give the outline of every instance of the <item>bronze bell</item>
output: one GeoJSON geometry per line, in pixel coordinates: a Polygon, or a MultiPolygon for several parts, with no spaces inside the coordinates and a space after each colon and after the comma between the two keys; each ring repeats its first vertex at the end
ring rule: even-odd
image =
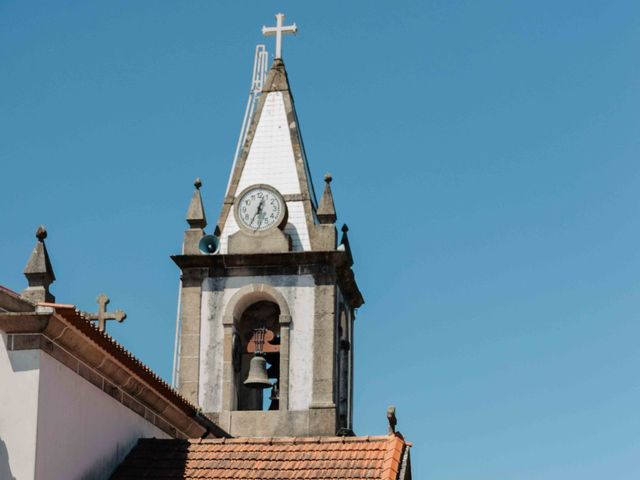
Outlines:
{"type": "Polygon", "coordinates": [[[272,387],[272,385],[269,381],[266,367],[267,363],[265,357],[256,353],[250,361],[249,372],[247,378],[244,382],[244,385],[251,388],[256,388],[263,389],[272,387]]]}

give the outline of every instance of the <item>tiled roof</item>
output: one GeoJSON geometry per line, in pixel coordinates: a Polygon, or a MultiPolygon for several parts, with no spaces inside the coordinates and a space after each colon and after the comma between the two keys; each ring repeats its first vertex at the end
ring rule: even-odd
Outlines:
{"type": "Polygon", "coordinates": [[[397,480],[410,446],[398,435],[371,437],[243,438],[200,440],[177,440],[141,439],[112,476],[112,480],[141,479],[268,479],[272,480],[287,479],[321,479],[344,480],[368,478],[397,480]]]}

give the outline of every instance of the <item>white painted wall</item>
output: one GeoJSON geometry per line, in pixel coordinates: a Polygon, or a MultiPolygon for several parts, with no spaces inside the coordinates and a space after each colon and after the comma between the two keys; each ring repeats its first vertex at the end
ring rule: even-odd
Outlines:
{"type": "Polygon", "coordinates": [[[40,351],[40,374],[36,474],[36,479],[61,480],[80,478],[107,478],[140,438],[170,438],[167,434],[45,353],[40,351]]]}
{"type": "Polygon", "coordinates": [[[292,251],[310,251],[311,247],[308,227],[305,215],[303,201],[293,201],[291,202],[287,202],[288,214],[288,219],[287,224],[284,229],[284,232],[290,235],[292,242],[292,251]]]}
{"type": "Polygon", "coordinates": [[[0,479],[30,479],[65,480],[81,478],[106,479],[141,437],[170,438],[165,433],[41,350],[6,351],[6,335],[2,334],[0,349],[0,479]]]}
{"type": "Polygon", "coordinates": [[[290,332],[289,410],[305,410],[309,408],[312,396],[313,352],[313,336],[315,285],[312,275],[277,275],[264,277],[251,277],[208,278],[203,281],[203,293],[201,318],[200,373],[199,403],[206,412],[220,411],[222,406],[223,360],[223,343],[224,331],[222,320],[228,302],[240,288],[253,283],[266,283],[277,289],[287,301],[292,318],[290,332]]]}
{"type": "Polygon", "coordinates": [[[6,347],[7,336],[0,331],[0,479],[4,480],[19,479],[34,479],[36,456],[36,449],[38,394],[40,352],[35,350],[10,352],[6,347]]]}

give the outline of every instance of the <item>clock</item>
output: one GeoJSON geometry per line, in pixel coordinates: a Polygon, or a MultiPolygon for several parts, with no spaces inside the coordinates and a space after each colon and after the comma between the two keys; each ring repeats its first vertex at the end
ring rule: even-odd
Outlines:
{"type": "Polygon", "coordinates": [[[274,228],[282,226],[286,221],[286,203],[278,191],[269,185],[261,184],[251,186],[243,190],[237,198],[235,208],[235,215],[238,225],[244,230],[253,233],[267,232],[274,228]]]}

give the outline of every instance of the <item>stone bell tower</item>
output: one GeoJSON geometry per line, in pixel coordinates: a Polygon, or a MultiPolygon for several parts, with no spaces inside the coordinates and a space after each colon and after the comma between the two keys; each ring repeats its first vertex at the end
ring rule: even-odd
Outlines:
{"type": "MultiPolygon", "coordinates": [[[[233,166],[217,224],[206,237],[206,220],[198,181],[187,215],[188,228],[184,235],[183,254],[171,257],[181,270],[181,301],[176,383],[179,391],[234,436],[287,436],[332,435],[352,429],[353,325],[356,309],[364,303],[352,270],[353,262],[345,225],[339,242],[330,176],[325,177],[324,193],[317,204],[285,66],[278,50],[260,95],[242,150],[233,166]]],[[[275,31],[287,32],[280,17],[275,31]]]]}

